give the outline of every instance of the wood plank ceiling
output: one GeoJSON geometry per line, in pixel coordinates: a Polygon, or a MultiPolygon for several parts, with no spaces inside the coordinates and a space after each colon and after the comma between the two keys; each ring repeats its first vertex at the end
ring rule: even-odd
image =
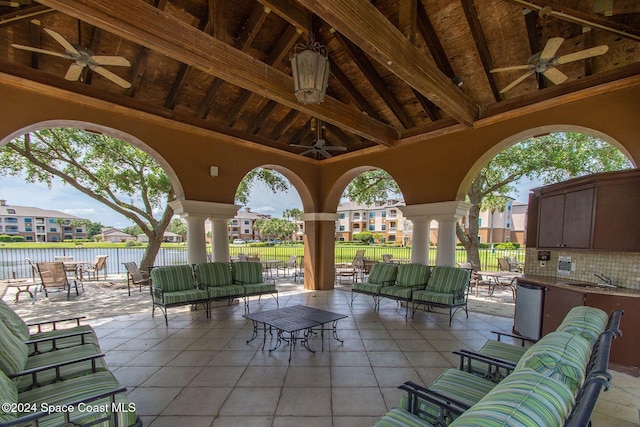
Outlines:
{"type": "MultiPolygon", "coordinates": [[[[640,73],[640,0],[296,0],[40,0],[0,1],[0,72],[53,86],[247,140],[270,148],[298,154],[307,150],[290,145],[312,145],[315,138],[315,118],[322,120],[327,145],[347,148],[330,152],[338,156],[379,145],[390,148],[412,138],[425,138],[440,132],[478,125],[484,120],[539,102],[640,73]],[[302,105],[294,97],[289,59],[294,45],[306,41],[310,30],[327,48],[332,66],[326,101],[319,105],[302,105]],[[554,37],[564,38],[557,52],[559,56],[606,44],[608,53],[556,66],[568,79],[556,85],[540,73],[534,73],[505,93],[500,92],[528,70],[491,73],[494,68],[524,65],[554,37]],[[53,30],[75,45],[80,45],[97,55],[116,55],[126,58],[132,65],[103,67],[131,84],[127,89],[114,84],[104,72],[95,72],[85,66],[77,82],[64,79],[72,60],[16,48],[15,44],[61,53],[66,49],[45,30],[53,30]]],[[[307,156],[323,159],[312,151],[307,156]]]]}

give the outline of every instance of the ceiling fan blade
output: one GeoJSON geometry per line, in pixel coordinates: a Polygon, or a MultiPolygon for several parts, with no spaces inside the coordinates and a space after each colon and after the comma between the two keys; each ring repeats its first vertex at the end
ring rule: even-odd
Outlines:
{"type": "Polygon", "coordinates": [[[553,37],[548,40],[543,50],[540,55],[540,60],[547,60],[553,58],[564,40],[564,38],[560,37],[553,37]]]}
{"type": "Polygon", "coordinates": [[[32,47],[23,45],[15,44],[11,44],[12,47],[22,50],[30,51],[32,52],[50,55],[53,56],[62,58],[69,59],[69,56],[65,54],[60,53],[42,49],[32,47]]]}
{"type": "Polygon", "coordinates": [[[326,150],[341,151],[346,151],[347,149],[347,147],[339,146],[326,146],[322,148],[326,150]]]}
{"type": "Polygon", "coordinates": [[[565,55],[561,56],[556,60],[557,64],[563,64],[588,58],[605,54],[609,49],[608,45],[602,45],[565,55]]]}
{"type": "Polygon", "coordinates": [[[77,63],[72,63],[74,64],[71,64],[65,76],[65,79],[71,81],[78,81],[85,66],[86,65],[81,65],[77,63]]]}
{"type": "Polygon", "coordinates": [[[501,90],[500,93],[504,93],[508,91],[523,81],[535,72],[534,70],[530,70],[530,71],[526,73],[501,90]]]}
{"type": "Polygon", "coordinates": [[[564,73],[557,69],[552,67],[548,67],[542,74],[546,77],[552,82],[557,85],[567,80],[568,78],[564,73]]]}
{"type": "Polygon", "coordinates": [[[78,53],[77,49],[60,34],[55,31],[52,30],[47,28],[43,28],[45,32],[46,32],[53,38],[61,45],[64,47],[65,51],[73,53],[78,53]]]}
{"type": "Polygon", "coordinates": [[[489,71],[491,73],[501,72],[505,71],[522,70],[530,69],[534,68],[534,65],[528,64],[527,65],[509,66],[507,67],[495,68],[489,71]]]}
{"type": "Polygon", "coordinates": [[[316,151],[316,152],[322,156],[326,159],[330,158],[332,157],[330,153],[323,148],[316,151]]]}
{"type": "Polygon", "coordinates": [[[91,57],[93,61],[100,65],[119,66],[127,66],[127,67],[131,65],[129,61],[125,58],[120,56],[95,56],[95,55],[91,57]]]}
{"type": "Polygon", "coordinates": [[[295,144],[289,144],[290,147],[296,147],[303,148],[307,148],[307,149],[311,147],[307,145],[295,144]]]}
{"type": "Polygon", "coordinates": [[[93,71],[112,81],[114,83],[126,89],[131,87],[131,84],[127,81],[106,69],[100,66],[94,66],[90,67],[93,71]]]}
{"type": "Polygon", "coordinates": [[[299,155],[304,156],[308,154],[317,152],[317,150],[313,149],[309,149],[304,151],[300,153],[299,154],[299,155]]]}

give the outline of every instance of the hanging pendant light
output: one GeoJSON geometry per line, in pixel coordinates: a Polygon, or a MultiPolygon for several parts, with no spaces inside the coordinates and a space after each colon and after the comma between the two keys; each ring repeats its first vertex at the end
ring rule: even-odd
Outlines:
{"type": "Polygon", "coordinates": [[[316,42],[312,33],[309,33],[308,44],[299,44],[295,46],[291,60],[291,65],[294,84],[294,90],[298,101],[304,104],[319,104],[323,102],[328,84],[329,72],[329,62],[327,54],[326,47],[316,42]]]}

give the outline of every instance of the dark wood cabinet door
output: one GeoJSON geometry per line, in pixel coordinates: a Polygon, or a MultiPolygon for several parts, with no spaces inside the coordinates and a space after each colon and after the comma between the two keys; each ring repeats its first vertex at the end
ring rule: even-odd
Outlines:
{"type": "Polygon", "coordinates": [[[584,293],[551,287],[547,287],[545,293],[542,326],[542,335],[545,335],[556,330],[567,314],[573,307],[585,305],[586,297],[584,293]]]}
{"type": "Polygon", "coordinates": [[[595,228],[592,248],[602,250],[640,251],[640,223],[639,219],[640,207],[640,177],[636,179],[612,182],[607,182],[600,184],[597,191],[595,228]]]}
{"type": "Polygon", "coordinates": [[[585,249],[590,248],[593,223],[593,212],[594,188],[588,188],[582,190],[569,192],[565,193],[562,238],[562,246],[568,248],[585,249]]]}
{"type": "Polygon", "coordinates": [[[539,203],[538,230],[538,247],[551,248],[560,247],[562,244],[562,238],[565,198],[564,193],[559,195],[541,197],[539,203]]]}

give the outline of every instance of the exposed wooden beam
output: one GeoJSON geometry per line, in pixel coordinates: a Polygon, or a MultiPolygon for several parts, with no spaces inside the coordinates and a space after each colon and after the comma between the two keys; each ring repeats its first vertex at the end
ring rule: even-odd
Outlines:
{"type": "Polygon", "coordinates": [[[301,31],[305,33],[309,32],[312,28],[312,14],[306,9],[300,6],[297,2],[288,0],[258,0],[260,3],[269,8],[292,25],[299,29],[301,31]]]}
{"type": "Polygon", "coordinates": [[[296,110],[290,110],[287,114],[274,128],[271,132],[270,137],[271,139],[278,140],[288,131],[297,117],[301,113],[296,110]]]}
{"type": "Polygon", "coordinates": [[[405,128],[409,128],[414,126],[412,119],[378,73],[375,67],[360,48],[354,44],[340,33],[336,33],[335,35],[345,49],[353,59],[370,84],[387,105],[391,111],[405,128]]]}
{"type": "Polygon", "coordinates": [[[413,43],[415,43],[415,39],[417,28],[417,16],[418,0],[399,0],[398,4],[399,12],[399,29],[405,37],[413,43]]]}
{"type": "Polygon", "coordinates": [[[479,55],[484,68],[484,72],[489,84],[495,100],[499,100],[501,99],[498,87],[496,83],[494,74],[491,74],[489,71],[494,68],[494,63],[489,50],[487,41],[478,17],[478,13],[475,5],[474,0],[461,0],[463,9],[468,23],[479,55]]]}
{"type": "Polygon", "coordinates": [[[157,9],[141,0],[110,0],[108,3],[96,0],[42,0],[42,3],[70,16],[77,18],[131,41],[149,48],[160,54],[185,63],[205,72],[309,115],[330,123],[382,145],[393,146],[398,137],[398,131],[363,114],[358,110],[342,103],[332,97],[326,97],[324,103],[317,105],[299,104],[293,92],[293,79],[280,71],[200,31],[195,27],[157,9]],[[172,31],[166,31],[169,26],[172,31]],[[228,67],[231,62],[234,66],[228,67]]]}
{"type": "MultiPolygon", "coordinates": [[[[88,45],[88,49],[92,52],[97,52],[99,47],[102,35],[102,30],[96,27],[92,27],[91,30],[90,40],[88,45]]],[[[83,82],[86,84],[91,84],[92,78],[94,73],[89,67],[85,67],[84,73],[84,78],[83,82]]]]}
{"type": "MultiPolygon", "coordinates": [[[[279,39],[275,46],[265,61],[265,64],[277,67],[288,54],[299,37],[300,33],[294,26],[287,26],[287,28],[279,39]]],[[[232,107],[228,112],[225,121],[227,125],[231,127],[247,106],[254,97],[252,93],[243,89],[242,92],[232,107]]]]}
{"type": "Polygon", "coordinates": [[[262,107],[260,111],[249,124],[245,130],[248,133],[253,134],[257,133],[263,124],[272,113],[278,104],[274,100],[269,100],[264,107],[262,107]]]}
{"type": "Polygon", "coordinates": [[[333,76],[347,93],[349,96],[362,112],[380,121],[384,121],[384,120],[362,95],[334,61],[330,59],[330,71],[333,76]]]}
{"type": "MultiPolygon", "coordinates": [[[[36,47],[41,47],[41,36],[42,30],[38,20],[33,20],[29,26],[30,30],[30,45],[36,47]],[[38,24],[34,23],[38,21],[38,24]]],[[[31,67],[35,69],[39,69],[39,55],[35,52],[31,54],[31,67]]]]}
{"type": "MultiPolygon", "coordinates": [[[[528,9],[523,10],[528,39],[530,47],[531,55],[541,52],[542,49],[538,35],[537,24],[537,20],[538,14],[528,9]]],[[[536,78],[538,83],[538,89],[543,89],[545,86],[545,79],[540,77],[539,79],[536,74],[536,78]]],[[[502,95],[501,97],[497,99],[502,99],[502,95]]]]}
{"type": "Polygon", "coordinates": [[[424,39],[438,69],[446,76],[451,79],[455,78],[455,74],[449,60],[430,20],[422,4],[418,4],[417,15],[418,13],[418,28],[423,39],[424,39]]]}
{"type": "Polygon", "coordinates": [[[56,11],[49,7],[41,5],[37,5],[23,9],[18,9],[11,12],[0,15],[0,27],[18,24],[19,23],[37,18],[39,18],[56,11]]]}
{"type": "Polygon", "coordinates": [[[586,13],[559,4],[552,0],[506,0],[521,5],[533,10],[539,11],[546,6],[551,7],[550,15],[562,20],[583,26],[588,26],[617,34],[640,42],[640,28],[613,21],[599,15],[586,13]]]}
{"type": "Polygon", "coordinates": [[[413,44],[367,0],[333,0],[329,2],[322,0],[297,0],[302,4],[316,14],[357,45],[370,56],[435,103],[453,117],[462,123],[471,126],[479,113],[479,108],[413,44]]]}
{"type": "MultiPolygon", "coordinates": [[[[255,38],[270,11],[258,4],[254,7],[241,32],[236,39],[234,43],[235,47],[245,52],[255,38]]],[[[205,96],[204,100],[200,105],[198,109],[198,118],[206,118],[219,92],[225,83],[216,78],[212,82],[205,96]]]]}
{"type": "Polygon", "coordinates": [[[434,104],[423,95],[414,89],[412,87],[412,90],[418,101],[429,118],[433,121],[439,120],[441,118],[440,113],[436,105],[434,104]]]}
{"type": "MultiPolygon", "coordinates": [[[[351,145],[350,140],[347,134],[343,132],[340,128],[327,123],[325,125],[331,134],[334,138],[331,139],[332,142],[336,142],[340,145],[345,147],[349,147],[351,145]]],[[[335,145],[337,144],[332,144],[335,145]]]]}

